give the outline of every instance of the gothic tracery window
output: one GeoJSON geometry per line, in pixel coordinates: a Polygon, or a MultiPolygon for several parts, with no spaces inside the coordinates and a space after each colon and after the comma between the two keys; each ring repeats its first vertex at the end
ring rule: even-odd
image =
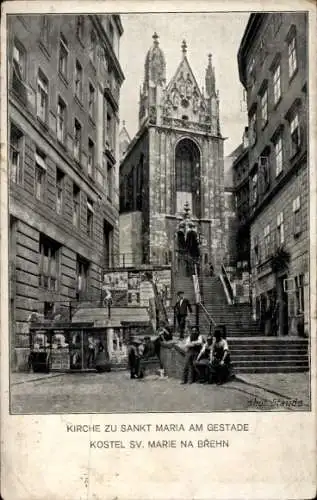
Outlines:
{"type": "Polygon", "coordinates": [[[184,139],[179,142],[176,148],[175,155],[176,192],[176,211],[182,213],[184,209],[185,202],[188,202],[192,212],[193,216],[200,218],[200,154],[198,148],[194,142],[189,139],[184,139]]]}

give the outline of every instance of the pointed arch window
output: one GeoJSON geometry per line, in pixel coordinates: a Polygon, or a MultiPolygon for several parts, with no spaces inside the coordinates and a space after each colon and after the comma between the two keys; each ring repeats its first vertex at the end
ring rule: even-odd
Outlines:
{"type": "Polygon", "coordinates": [[[188,202],[194,216],[200,218],[200,153],[196,144],[191,139],[183,139],[177,144],[175,152],[175,166],[176,202],[176,212],[183,212],[185,202],[188,202]]]}

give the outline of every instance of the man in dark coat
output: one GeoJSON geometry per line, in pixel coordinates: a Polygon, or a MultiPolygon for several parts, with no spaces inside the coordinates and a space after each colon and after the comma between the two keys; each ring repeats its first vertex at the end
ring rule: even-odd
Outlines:
{"type": "Polygon", "coordinates": [[[143,348],[142,341],[135,336],[131,336],[129,343],[128,350],[128,362],[130,373],[130,378],[133,379],[138,378],[142,378],[142,374],[140,369],[140,365],[141,357],[143,353],[143,348]]]}
{"type": "Polygon", "coordinates": [[[184,335],[187,315],[192,312],[191,304],[189,303],[188,299],[184,297],[184,292],[179,290],[178,295],[178,299],[175,305],[174,312],[175,310],[175,316],[177,320],[179,326],[180,334],[180,339],[184,339],[184,335]]]}

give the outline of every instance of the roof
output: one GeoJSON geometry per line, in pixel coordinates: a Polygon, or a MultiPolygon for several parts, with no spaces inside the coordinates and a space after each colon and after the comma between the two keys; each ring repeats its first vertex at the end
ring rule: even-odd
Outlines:
{"type": "Polygon", "coordinates": [[[238,59],[239,77],[242,84],[246,87],[246,56],[252,45],[253,40],[258,36],[258,31],[260,26],[264,20],[267,14],[265,13],[257,13],[250,15],[244,34],[241,41],[237,57],[238,59]]]}

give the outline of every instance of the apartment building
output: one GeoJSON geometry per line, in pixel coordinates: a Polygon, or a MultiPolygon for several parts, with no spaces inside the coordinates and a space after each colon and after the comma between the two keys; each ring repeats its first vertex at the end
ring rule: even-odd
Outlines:
{"type": "Polygon", "coordinates": [[[10,243],[9,253],[10,267],[11,358],[13,368],[21,368],[25,363],[29,316],[34,309],[49,319],[57,314],[64,315],[69,302],[98,296],[100,292],[101,272],[117,252],[119,242],[118,219],[118,167],[119,153],[117,137],[120,88],[124,77],[119,61],[119,45],[123,29],[119,15],[17,15],[9,16],[8,35],[8,132],[9,154],[8,175],[9,187],[10,243]]]}
{"type": "Polygon", "coordinates": [[[248,151],[250,192],[249,211],[254,312],[261,319],[263,330],[267,335],[307,335],[309,327],[309,177],[307,151],[308,125],[308,76],[307,53],[308,23],[306,13],[275,13],[251,14],[239,49],[238,60],[240,79],[246,90],[249,125],[249,147],[248,151]]]}
{"type": "Polygon", "coordinates": [[[232,165],[233,184],[235,197],[237,222],[236,239],[236,245],[237,251],[236,258],[238,267],[244,269],[249,269],[250,265],[250,238],[249,215],[249,169],[248,146],[248,129],[246,126],[243,136],[242,142],[234,152],[234,157],[232,165]]]}

